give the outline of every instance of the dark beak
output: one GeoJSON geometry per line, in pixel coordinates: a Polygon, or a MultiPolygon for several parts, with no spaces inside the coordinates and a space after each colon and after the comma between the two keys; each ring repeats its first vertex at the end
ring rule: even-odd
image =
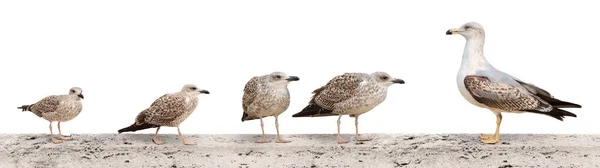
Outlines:
{"type": "Polygon", "coordinates": [[[401,79],[396,79],[392,80],[392,83],[405,84],[405,82],[401,79]]]}
{"type": "Polygon", "coordinates": [[[446,35],[452,35],[452,33],[450,29],[448,31],[447,29],[446,35]]]}
{"type": "Polygon", "coordinates": [[[201,90],[200,93],[209,94],[210,94],[209,91],[205,90],[201,90]]]}
{"type": "Polygon", "coordinates": [[[292,81],[296,81],[300,80],[299,77],[295,76],[288,76],[290,77],[285,80],[292,81]]]}
{"type": "Polygon", "coordinates": [[[81,94],[76,95],[82,99],[84,99],[84,96],[81,94]]]}

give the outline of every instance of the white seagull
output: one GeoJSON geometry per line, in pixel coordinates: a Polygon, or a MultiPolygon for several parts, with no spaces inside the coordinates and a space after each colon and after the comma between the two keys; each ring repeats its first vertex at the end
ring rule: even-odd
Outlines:
{"type": "Polygon", "coordinates": [[[531,84],[527,83],[497,69],[487,62],[483,53],[483,49],[485,38],[485,33],[483,27],[479,24],[475,22],[463,24],[460,28],[447,30],[446,35],[451,35],[458,34],[463,36],[466,40],[461,66],[457,76],[457,82],[459,90],[463,97],[469,102],[477,106],[491,110],[497,116],[495,135],[480,134],[481,142],[488,144],[494,144],[500,141],[499,130],[502,118],[501,112],[517,113],[528,112],[547,115],[562,121],[565,116],[577,117],[572,113],[558,108],[581,108],[580,105],[559,100],[555,98],[546,91],[531,84]]]}

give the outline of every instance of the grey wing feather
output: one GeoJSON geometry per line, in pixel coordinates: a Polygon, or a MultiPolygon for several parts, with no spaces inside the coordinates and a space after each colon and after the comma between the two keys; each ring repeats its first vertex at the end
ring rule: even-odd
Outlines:
{"type": "Polygon", "coordinates": [[[581,108],[581,105],[573,103],[560,100],[553,97],[549,92],[534,85],[522,81],[512,76],[501,71],[494,69],[489,70],[481,71],[476,72],[477,76],[486,76],[491,82],[503,84],[513,86],[520,89],[524,92],[528,92],[533,96],[541,101],[545,102],[554,107],[561,108],[581,108]]]}
{"type": "Polygon", "coordinates": [[[515,80],[530,92],[534,94],[538,94],[549,97],[552,97],[552,95],[548,92],[547,91],[536,86],[532,84],[526,83],[517,79],[515,79],[515,80]]]}
{"type": "Polygon", "coordinates": [[[493,82],[488,77],[471,75],[464,78],[464,83],[466,88],[471,94],[475,100],[490,107],[507,111],[528,111],[549,112],[552,110],[552,106],[538,97],[529,93],[524,89],[520,89],[519,87],[508,84],[493,82]]]}

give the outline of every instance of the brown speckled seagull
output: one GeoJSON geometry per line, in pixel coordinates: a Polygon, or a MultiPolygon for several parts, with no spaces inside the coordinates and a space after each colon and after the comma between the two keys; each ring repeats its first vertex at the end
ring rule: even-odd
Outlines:
{"type": "Polygon", "coordinates": [[[446,32],[447,35],[461,34],[466,40],[461,67],[457,76],[457,82],[459,90],[463,97],[469,102],[474,105],[491,110],[496,116],[496,129],[494,135],[484,134],[479,135],[481,142],[488,144],[494,144],[500,141],[499,129],[502,119],[501,112],[518,113],[528,112],[546,115],[562,121],[565,116],[577,117],[576,115],[560,108],[581,108],[580,105],[559,100],[555,98],[547,91],[531,84],[527,83],[497,69],[487,62],[483,53],[483,48],[485,37],[485,33],[483,27],[474,21],[463,25],[459,28],[455,29],[451,29],[446,32]]]}
{"type": "Polygon", "coordinates": [[[340,122],[342,115],[350,115],[350,117],[355,117],[355,124],[356,130],[355,139],[358,141],[370,141],[370,138],[360,138],[358,134],[358,120],[359,116],[371,110],[385,100],[388,87],[395,83],[404,85],[404,81],[400,79],[394,79],[385,72],[376,72],[371,74],[361,73],[347,73],[337,76],[332,79],[324,86],[313,91],[313,96],[308,105],[300,112],[293,115],[293,117],[308,117],[331,116],[339,116],[337,122],[337,129],[338,133],[337,138],[337,143],[348,143],[340,136],[340,122]]]}
{"type": "Polygon", "coordinates": [[[290,103],[290,95],[287,86],[290,82],[299,80],[299,78],[295,76],[289,76],[282,72],[274,72],[267,75],[252,77],[247,83],[244,88],[244,94],[242,100],[242,105],[243,111],[242,122],[249,120],[260,119],[262,132],[262,138],[256,141],[256,143],[266,143],[271,141],[266,138],[264,132],[264,124],[262,118],[270,116],[274,116],[277,133],[277,143],[284,143],[291,142],[281,138],[279,132],[278,116],[288,108],[290,103]]]}
{"type": "Polygon", "coordinates": [[[118,130],[119,134],[125,132],[141,130],[151,128],[157,128],[153,140],[154,144],[161,145],[165,143],[156,139],[156,137],[161,126],[173,127],[177,127],[178,133],[182,140],[183,144],[188,145],[194,145],[195,143],[186,141],[180,131],[179,125],[196,109],[198,102],[198,95],[203,94],[209,94],[209,91],[200,89],[192,84],[188,84],[183,87],[181,91],[176,93],[171,93],[163,95],[152,103],[150,107],[139,113],[135,120],[135,123],[128,127],[118,130]]]}
{"type": "Polygon", "coordinates": [[[22,110],[23,112],[30,111],[37,116],[51,122],[49,127],[51,135],[51,139],[53,143],[60,143],[64,140],[70,140],[70,137],[64,137],[62,134],[60,124],[61,122],[65,122],[71,120],[77,116],[82,110],[82,104],[81,99],[85,98],[83,97],[81,88],[77,87],[74,87],[69,90],[69,95],[54,95],[48,96],[33,104],[29,105],[24,105],[17,108],[22,110]],[[58,122],[59,139],[55,139],[52,128],[52,122],[58,122]]]}

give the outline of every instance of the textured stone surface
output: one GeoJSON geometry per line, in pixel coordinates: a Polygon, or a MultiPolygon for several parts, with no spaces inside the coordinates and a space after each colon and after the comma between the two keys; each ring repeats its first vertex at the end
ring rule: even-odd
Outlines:
{"type": "MultiPolygon", "coordinates": [[[[292,143],[282,144],[273,143],[259,144],[254,143],[259,135],[187,135],[188,140],[198,142],[196,146],[184,146],[176,134],[163,134],[157,137],[167,143],[163,145],[156,145],[152,143],[150,134],[97,134],[71,135],[75,139],[61,144],[52,144],[47,134],[26,135],[0,134],[0,168],[19,167],[176,167],[180,168],[203,167],[504,167],[600,167],[600,135],[525,135],[503,134],[499,143],[494,145],[486,145],[479,143],[479,135],[473,134],[428,135],[392,134],[366,134],[362,136],[376,138],[372,142],[357,143],[353,139],[353,135],[343,135],[352,142],[346,144],[337,144],[334,134],[318,135],[283,135],[292,143]]],[[[275,135],[269,135],[270,140],[275,135]]]]}

